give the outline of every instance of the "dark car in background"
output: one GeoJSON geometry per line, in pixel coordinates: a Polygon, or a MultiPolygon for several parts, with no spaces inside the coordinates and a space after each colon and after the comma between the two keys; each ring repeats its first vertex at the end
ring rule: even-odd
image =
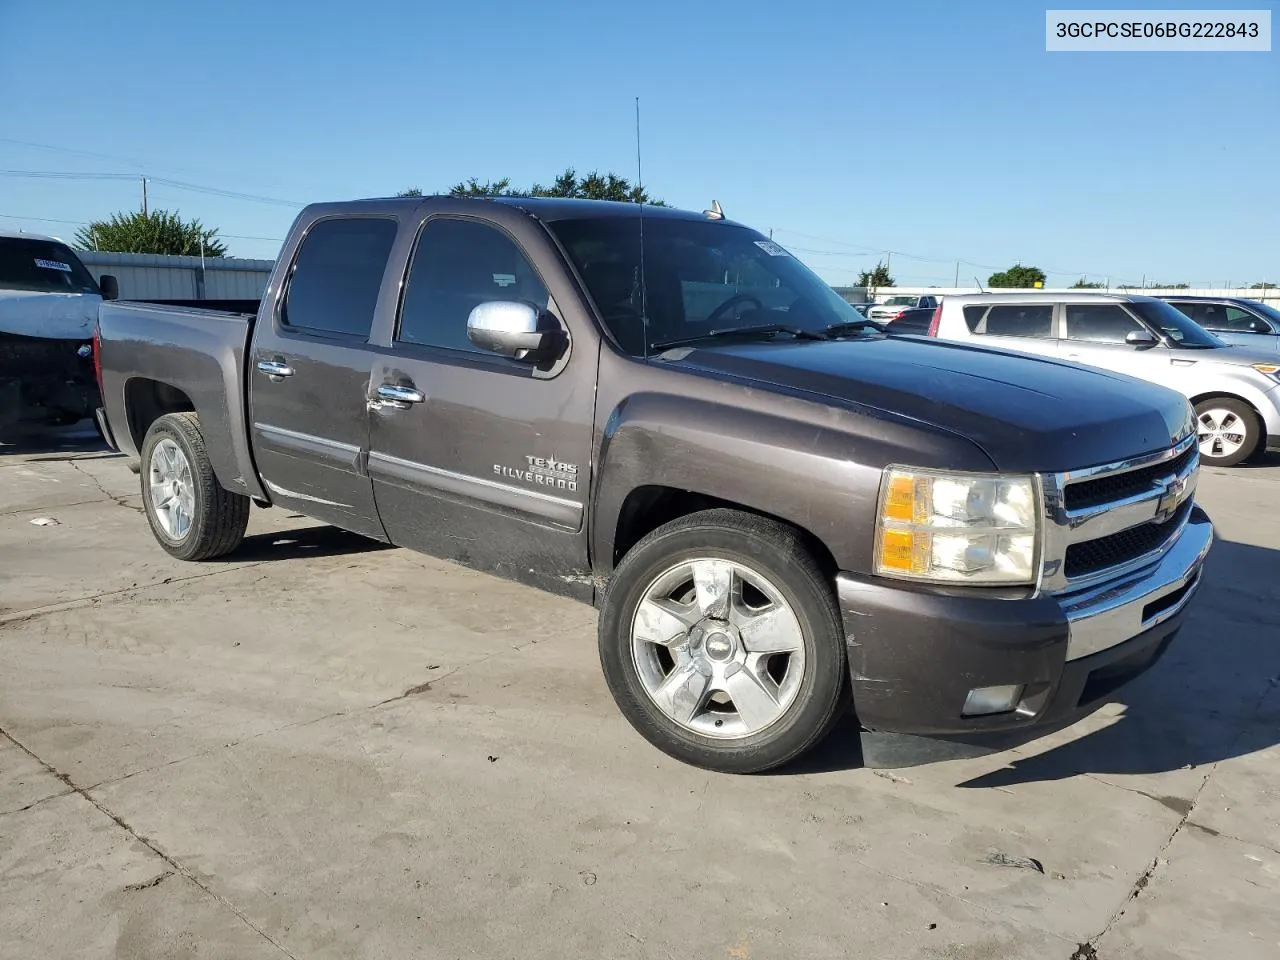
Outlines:
{"type": "Polygon", "coordinates": [[[1228,344],[1280,351],[1280,308],[1249,298],[1172,296],[1162,298],[1201,326],[1228,344]]]}
{"type": "Polygon", "coordinates": [[[937,307],[920,307],[916,308],[903,309],[893,316],[879,320],[878,322],[889,334],[928,336],[932,319],[937,311],[937,307]]]}

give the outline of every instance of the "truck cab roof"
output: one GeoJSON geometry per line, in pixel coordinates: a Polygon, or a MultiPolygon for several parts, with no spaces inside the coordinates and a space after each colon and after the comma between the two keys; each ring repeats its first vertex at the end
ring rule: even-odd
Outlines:
{"type": "MultiPolygon", "coordinates": [[[[430,195],[425,197],[377,198],[347,202],[352,205],[376,203],[382,205],[392,202],[399,203],[410,209],[426,201],[440,202],[464,200],[483,206],[499,205],[522,210],[537,219],[546,222],[595,218],[653,219],[697,221],[710,220],[705,214],[673,207],[629,202],[557,197],[494,196],[459,197],[448,195],[430,195]]],[[[348,205],[343,203],[316,204],[332,211],[348,205]]],[[[740,226],[729,219],[715,221],[740,226]]]]}

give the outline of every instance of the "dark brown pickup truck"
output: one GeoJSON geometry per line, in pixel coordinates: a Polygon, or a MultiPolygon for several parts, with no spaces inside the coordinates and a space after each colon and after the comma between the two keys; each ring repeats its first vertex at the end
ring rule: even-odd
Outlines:
{"type": "Polygon", "coordinates": [[[419,198],[317,204],[302,211],[284,246],[256,316],[112,302],[102,305],[98,346],[107,433],[121,450],[139,456],[143,503],[156,540],[174,556],[201,561],[237,548],[253,501],[280,505],[351,530],[599,605],[599,651],[607,684],[628,720],[662,751],[722,771],[759,771],[790,761],[818,742],[850,704],[866,740],[878,731],[998,747],[1071,721],[1156,660],[1178,630],[1213,537],[1210,521],[1193,502],[1199,455],[1190,404],[1174,391],[1123,377],[971,346],[885,336],[782,248],[742,224],[670,209],[572,200],[419,198]]]}

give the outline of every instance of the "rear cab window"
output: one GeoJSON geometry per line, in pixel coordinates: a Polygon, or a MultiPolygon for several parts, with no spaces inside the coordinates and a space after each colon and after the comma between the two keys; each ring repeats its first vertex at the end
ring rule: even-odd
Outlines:
{"type": "Polygon", "coordinates": [[[280,322],[287,329],[318,336],[368,340],[385,268],[397,231],[397,222],[389,217],[365,217],[324,218],[311,226],[303,240],[296,255],[280,310],[280,322]]]}

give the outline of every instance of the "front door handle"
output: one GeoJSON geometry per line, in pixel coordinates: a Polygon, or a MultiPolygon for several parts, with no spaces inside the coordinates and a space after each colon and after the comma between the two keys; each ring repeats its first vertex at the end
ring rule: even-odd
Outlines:
{"type": "Polygon", "coordinates": [[[393,384],[382,384],[375,391],[378,400],[382,406],[403,410],[407,410],[414,404],[424,402],[426,398],[424,393],[411,386],[405,386],[393,384]]]}
{"type": "Polygon", "coordinates": [[[259,372],[266,374],[273,382],[279,382],[285,378],[294,375],[294,369],[284,362],[283,361],[258,361],[256,365],[259,372]]]}

